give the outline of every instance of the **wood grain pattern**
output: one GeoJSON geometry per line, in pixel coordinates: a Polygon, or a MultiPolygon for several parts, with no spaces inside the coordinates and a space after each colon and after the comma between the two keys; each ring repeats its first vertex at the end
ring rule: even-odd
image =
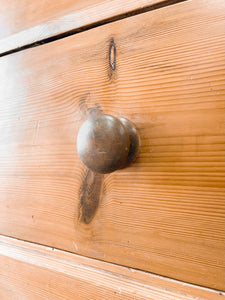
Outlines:
{"type": "Polygon", "coordinates": [[[10,1],[6,0],[2,0],[0,8],[0,55],[8,51],[38,42],[41,40],[51,38],[57,35],[63,34],[72,30],[79,29],[85,26],[93,24],[120,15],[133,12],[134,10],[138,10],[157,4],[167,1],[165,0],[121,0],[84,0],[86,1],[78,0],[40,0],[29,1],[27,0],[14,0],[10,1]]]}
{"type": "Polygon", "coordinates": [[[0,236],[0,297],[5,300],[20,299],[55,299],[53,300],[62,299],[123,299],[182,300],[200,299],[217,300],[221,300],[225,299],[225,293],[204,288],[158,276],[148,273],[87,258],[52,248],[37,245],[0,236]]]}
{"type": "Polygon", "coordinates": [[[1,138],[0,153],[0,230],[2,234],[16,237],[127,266],[218,289],[224,290],[224,239],[225,235],[224,208],[224,21],[224,1],[198,1],[182,3],[126,19],[38,47],[0,58],[0,134],[1,138]],[[133,121],[139,130],[142,145],[138,161],[130,167],[105,176],[99,182],[95,176],[90,177],[76,154],[76,137],[78,129],[93,106],[116,116],[123,116],[133,121]],[[84,189],[88,190],[86,202],[96,201],[98,205],[91,213],[91,222],[86,224],[79,218],[81,196],[84,189]],[[112,41],[116,48],[115,70],[111,70],[108,54],[112,41]]]}

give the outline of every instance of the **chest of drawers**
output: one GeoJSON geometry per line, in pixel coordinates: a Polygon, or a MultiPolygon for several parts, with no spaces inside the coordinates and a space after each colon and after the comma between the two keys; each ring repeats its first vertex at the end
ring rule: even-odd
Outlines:
{"type": "Polygon", "coordinates": [[[0,191],[1,275],[0,286],[3,299],[193,299],[224,299],[224,240],[225,234],[224,211],[224,1],[201,1],[196,0],[177,3],[158,2],[144,8],[133,7],[131,15],[120,15],[116,10],[103,21],[65,33],[59,32],[60,36],[55,37],[55,32],[42,33],[44,43],[35,47],[29,35],[23,50],[17,37],[25,35],[26,30],[4,38],[8,43],[3,44],[0,60],[0,137],[0,191]],[[91,171],[81,162],[76,149],[77,132],[93,109],[118,117],[125,117],[134,123],[140,135],[141,143],[140,152],[136,161],[127,167],[108,174],[98,174],[91,171]],[[7,48],[13,41],[16,45],[14,49],[7,48]]]}

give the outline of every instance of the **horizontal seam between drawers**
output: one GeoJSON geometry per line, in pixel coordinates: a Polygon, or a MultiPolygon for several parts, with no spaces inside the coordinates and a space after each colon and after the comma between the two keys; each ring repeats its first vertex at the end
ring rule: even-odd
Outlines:
{"type": "MultiPolygon", "coordinates": [[[[144,13],[148,12],[169,6],[183,2],[190,1],[188,0],[169,0],[141,8],[128,12],[124,13],[111,17],[100,20],[74,29],[45,38],[39,40],[31,43],[29,43],[19,47],[4,51],[0,53],[0,57],[15,53],[26,49],[32,48],[58,40],[67,37],[86,31],[90,30],[94,28],[114,22],[118,21],[131,17],[144,13]]],[[[35,27],[32,27],[28,29],[17,33],[11,36],[13,38],[15,35],[15,40],[19,38],[16,36],[22,32],[25,34],[29,30],[33,30],[31,29],[35,27]]],[[[7,38],[6,39],[2,39],[2,42],[0,39],[0,43],[5,41],[7,38]]]]}

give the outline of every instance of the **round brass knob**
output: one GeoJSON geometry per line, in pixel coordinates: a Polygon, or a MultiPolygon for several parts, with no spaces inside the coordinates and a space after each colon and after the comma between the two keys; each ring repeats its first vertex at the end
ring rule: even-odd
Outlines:
{"type": "Polygon", "coordinates": [[[117,118],[108,114],[93,114],[84,122],[79,130],[77,138],[77,150],[80,157],[83,162],[88,168],[97,173],[109,173],[126,166],[131,162],[134,161],[139,151],[140,139],[136,129],[132,122],[124,118],[117,118]]]}

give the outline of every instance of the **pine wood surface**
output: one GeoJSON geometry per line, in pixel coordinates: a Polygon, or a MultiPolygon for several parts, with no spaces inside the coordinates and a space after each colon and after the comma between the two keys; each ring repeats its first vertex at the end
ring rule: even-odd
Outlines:
{"type": "Polygon", "coordinates": [[[31,1],[27,0],[2,0],[0,7],[0,54],[15,49],[53,37],[57,35],[63,34],[72,30],[77,30],[85,26],[104,21],[104,20],[125,14],[151,6],[160,4],[164,2],[170,2],[172,1],[160,0],[122,0],[84,0],[35,0],[31,1]]]}
{"type": "Polygon", "coordinates": [[[84,299],[126,299],[179,300],[203,299],[212,300],[221,300],[225,299],[224,293],[165,278],[141,271],[115,265],[73,254],[52,248],[0,236],[0,297],[5,300],[20,299],[61,299],[77,299],[75,300],[84,299]]]}
{"type": "Polygon", "coordinates": [[[148,271],[192,283],[224,290],[224,177],[224,1],[195,0],[181,3],[129,18],[60,40],[0,58],[0,144],[0,230],[2,234],[66,250],[90,257],[148,271]],[[89,172],[78,158],[76,150],[76,136],[79,128],[92,108],[102,109],[106,113],[129,118],[138,128],[141,138],[141,149],[138,159],[131,167],[103,176],[89,172]],[[110,67],[108,51],[113,44],[116,50],[115,71],[110,67]]]}

